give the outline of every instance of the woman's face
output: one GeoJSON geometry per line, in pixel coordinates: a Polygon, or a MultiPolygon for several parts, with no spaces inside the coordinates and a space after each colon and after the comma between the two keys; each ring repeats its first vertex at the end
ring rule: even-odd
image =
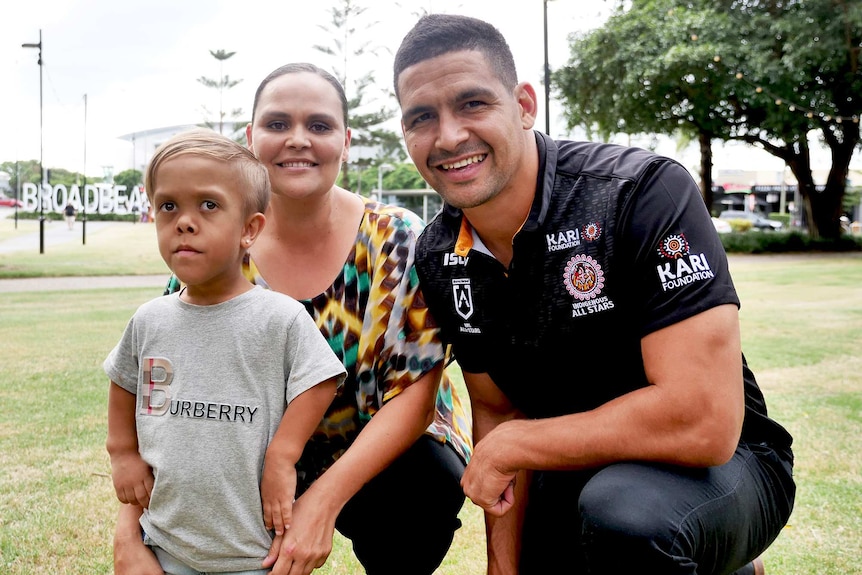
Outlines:
{"type": "Polygon", "coordinates": [[[322,77],[310,72],[287,73],[270,81],[260,94],[253,122],[247,129],[249,147],[268,169],[274,195],[299,198],[328,191],[334,186],[343,162],[347,161],[350,137],[344,121],[341,101],[334,87],[322,77]]]}

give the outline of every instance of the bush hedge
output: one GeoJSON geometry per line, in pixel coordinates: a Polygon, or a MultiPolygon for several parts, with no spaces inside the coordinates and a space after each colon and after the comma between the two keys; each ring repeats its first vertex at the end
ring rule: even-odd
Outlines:
{"type": "Polygon", "coordinates": [[[862,251],[862,236],[843,235],[838,240],[812,239],[806,234],[797,231],[783,232],[764,232],[751,231],[747,232],[733,232],[719,235],[727,253],[747,253],[751,254],[764,253],[811,252],[835,252],[862,251]]]}
{"type": "MultiPolygon", "coordinates": [[[[744,228],[750,227],[750,222],[746,220],[730,220],[734,232],[719,235],[727,253],[746,253],[750,254],[765,253],[809,252],[835,252],[862,251],[862,235],[844,235],[837,240],[813,240],[806,234],[797,231],[781,232],[767,232],[739,230],[737,224],[744,228]]],[[[85,215],[88,221],[137,221],[139,215],[128,214],[126,215],[90,213],[85,215]]],[[[38,219],[39,213],[18,211],[18,219],[38,219]]],[[[62,214],[47,211],[44,217],[54,220],[63,220],[62,214]]],[[[79,213],[77,219],[81,221],[83,214],[79,213]]]]}

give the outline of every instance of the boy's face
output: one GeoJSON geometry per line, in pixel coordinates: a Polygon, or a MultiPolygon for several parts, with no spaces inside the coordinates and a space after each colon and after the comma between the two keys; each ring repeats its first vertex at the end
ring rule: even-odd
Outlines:
{"type": "Polygon", "coordinates": [[[245,216],[241,191],[243,185],[235,169],[223,162],[192,154],[181,154],[164,161],[158,169],[158,177],[152,200],[160,254],[173,273],[189,287],[202,287],[208,290],[229,289],[241,273],[241,258],[253,241],[255,231],[248,225],[253,216],[245,216]]]}

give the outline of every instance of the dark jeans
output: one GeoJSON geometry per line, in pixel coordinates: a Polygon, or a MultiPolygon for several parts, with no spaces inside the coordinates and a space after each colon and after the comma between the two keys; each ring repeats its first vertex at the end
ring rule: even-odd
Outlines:
{"type": "Polygon", "coordinates": [[[723,466],[697,469],[655,464],[623,463],[588,472],[538,472],[534,474],[524,529],[520,575],[547,574],[602,574],[645,573],[715,575],[745,573],[746,565],[773,542],[790,516],[795,496],[791,456],[782,457],[767,446],[740,444],[731,460],[723,466]]]}
{"type": "Polygon", "coordinates": [[[336,521],[336,527],[344,536],[352,540],[354,552],[369,575],[402,574],[420,575],[433,573],[443,560],[452,542],[455,532],[461,525],[458,515],[465,498],[459,482],[466,466],[453,449],[426,435],[422,437],[406,452],[370,482],[347,503],[336,521]]]}

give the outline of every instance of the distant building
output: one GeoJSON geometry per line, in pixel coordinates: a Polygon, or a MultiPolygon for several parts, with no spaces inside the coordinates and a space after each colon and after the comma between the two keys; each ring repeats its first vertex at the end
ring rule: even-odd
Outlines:
{"type": "Polygon", "coordinates": [[[155,150],[163,143],[175,135],[184,131],[197,127],[197,124],[183,124],[135,132],[118,137],[119,139],[127,141],[132,144],[131,160],[131,168],[139,171],[143,173],[146,169],[147,164],[154,154],[155,150]]]}
{"type": "Polygon", "coordinates": [[[0,171],[0,194],[8,194],[13,191],[10,186],[10,182],[11,178],[10,174],[6,173],[7,172],[0,171]]]}

